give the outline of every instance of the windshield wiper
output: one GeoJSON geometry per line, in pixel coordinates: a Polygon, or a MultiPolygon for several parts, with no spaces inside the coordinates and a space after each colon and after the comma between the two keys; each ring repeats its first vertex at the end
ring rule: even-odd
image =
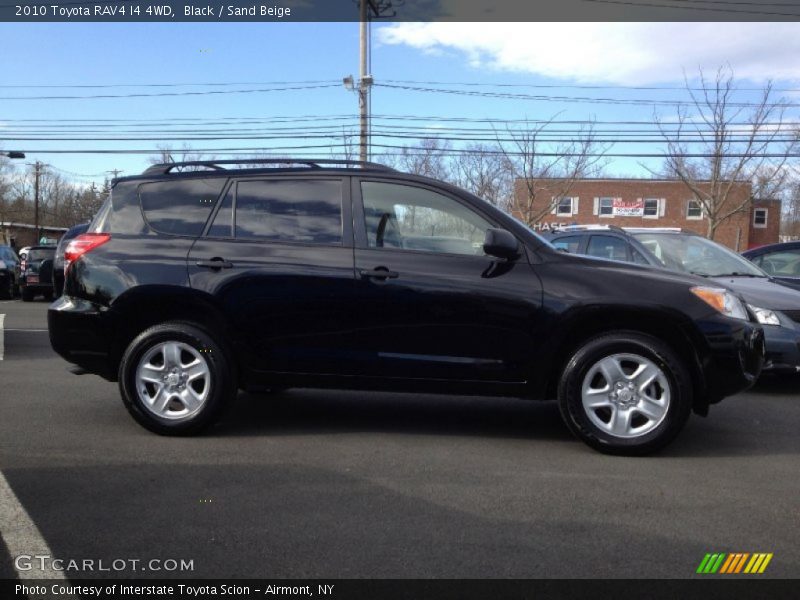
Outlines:
{"type": "Polygon", "coordinates": [[[712,276],[717,277],[725,277],[734,276],[741,277],[762,278],[766,278],[766,276],[764,275],[748,273],[738,272],[729,272],[731,273],[716,274],[712,276]]]}

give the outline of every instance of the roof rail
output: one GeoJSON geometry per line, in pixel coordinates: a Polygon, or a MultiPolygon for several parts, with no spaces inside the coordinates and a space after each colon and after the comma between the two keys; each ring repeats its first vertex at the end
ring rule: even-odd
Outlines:
{"type": "Polygon", "coordinates": [[[597,230],[616,231],[621,231],[624,229],[616,225],[604,224],[575,224],[573,225],[567,225],[558,227],[558,231],[593,231],[597,230]]]}
{"type": "Polygon", "coordinates": [[[325,165],[342,165],[348,167],[357,167],[385,171],[396,171],[390,167],[378,163],[353,160],[271,158],[266,159],[241,159],[187,161],[155,164],[144,171],[142,175],[165,175],[170,173],[173,169],[181,167],[205,167],[214,171],[226,171],[225,165],[299,165],[308,167],[312,169],[318,169],[325,165]]]}

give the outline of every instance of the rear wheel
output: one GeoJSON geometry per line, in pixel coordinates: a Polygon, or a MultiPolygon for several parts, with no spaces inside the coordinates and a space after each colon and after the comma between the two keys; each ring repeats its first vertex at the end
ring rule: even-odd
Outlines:
{"type": "Polygon", "coordinates": [[[171,322],[152,327],[136,337],[125,352],[119,370],[119,386],[126,408],[139,423],[151,431],[166,435],[187,435],[196,433],[212,424],[235,393],[236,387],[229,360],[220,346],[209,333],[194,324],[179,322],[171,322]]]}
{"type": "Polygon", "coordinates": [[[32,301],[34,299],[35,295],[32,290],[26,287],[21,289],[21,296],[23,301],[28,302],[32,301]]]}
{"type": "Polygon", "coordinates": [[[593,338],[580,347],[565,368],[559,387],[559,407],[566,424],[575,435],[590,446],[605,453],[628,455],[641,455],[656,451],[672,441],[684,426],[691,410],[692,392],[690,376],[684,364],[671,349],[656,338],[633,332],[621,332],[593,338]]]}

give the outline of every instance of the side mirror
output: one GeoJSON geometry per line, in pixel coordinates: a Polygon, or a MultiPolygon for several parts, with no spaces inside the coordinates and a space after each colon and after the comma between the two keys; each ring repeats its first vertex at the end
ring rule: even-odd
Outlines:
{"type": "Polygon", "coordinates": [[[499,258],[512,260],[520,256],[519,243],[515,237],[507,230],[491,228],[486,231],[483,249],[487,255],[499,258]]]}

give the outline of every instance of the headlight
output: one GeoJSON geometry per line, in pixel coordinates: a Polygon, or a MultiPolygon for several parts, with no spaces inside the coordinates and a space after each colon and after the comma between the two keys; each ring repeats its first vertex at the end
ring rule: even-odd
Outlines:
{"type": "Polygon", "coordinates": [[[758,307],[752,305],[748,305],[750,309],[754,312],[759,323],[767,325],[771,325],[780,326],[781,324],[780,320],[775,312],[771,310],[758,307]]]}
{"type": "Polygon", "coordinates": [[[698,297],[719,312],[729,317],[745,320],[749,319],[744,306],[740,300],[729,291],[723,288],[719,288],[702,286],[691,287],[691,291],[698,297]]]}

